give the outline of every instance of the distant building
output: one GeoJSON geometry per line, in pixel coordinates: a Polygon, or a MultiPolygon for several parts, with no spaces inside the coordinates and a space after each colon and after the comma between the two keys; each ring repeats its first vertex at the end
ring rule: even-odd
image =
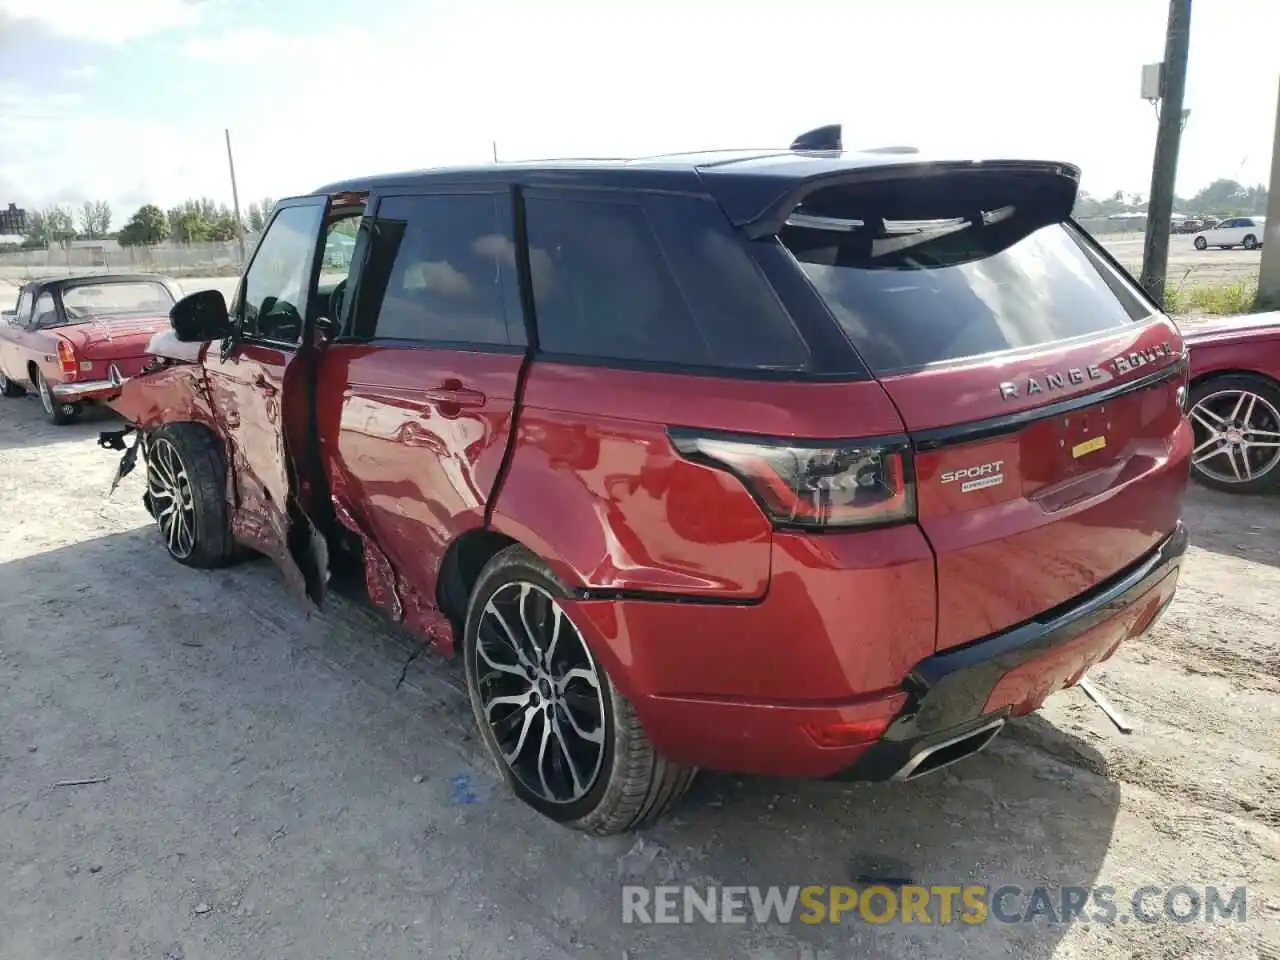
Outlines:
{"type": "Polygon", "coordinates": [[[0,234],[13,234],[25,236],[28,230],[27,210],[18,207],[13,203],[9,203],[7,210],[0,210],[0,234]]]}

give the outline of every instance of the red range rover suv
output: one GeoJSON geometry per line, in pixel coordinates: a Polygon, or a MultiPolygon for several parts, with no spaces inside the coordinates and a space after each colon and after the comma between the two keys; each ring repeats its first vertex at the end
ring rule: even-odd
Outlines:
{"type": "Polygon", "coordinates": [[[1189,471],[1188,366],[1178,330],[1114,260],[1070,220],[1079,171],[1063,162],[938,160],[903,151],[844,152],[830,130],[781,150],[443,169],[349,180],[279,203],[229,306],[215,290],[188,296],[170,314],[178,352],[164,349],[112,404],[131,424],[99,441],[145,461],[148,506],[174,559],[197,568],[227,564],[249,549],[270,556],[314,602],[347,584],[445,653],[460,652],[477,724],[496,763],[517,795],[551,819],[597,834],[628,830],[677,801],[698,768],[820,778],[909,779],[965,757],[1154,622],[1173,597],[1187,538],[1179,518],[1189,471]]]}

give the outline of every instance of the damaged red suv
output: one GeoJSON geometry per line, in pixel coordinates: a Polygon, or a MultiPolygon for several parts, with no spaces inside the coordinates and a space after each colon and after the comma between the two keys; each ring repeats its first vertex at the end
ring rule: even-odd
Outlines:
{"type": "Polygon", "coordinates": [[[171,342],[112,404],[131,424],[100,442],[145,458],[146,502],[174,559],[197,568],[231,563],[248,548],[271,557],[313,602],[349,588],[463,662],[473,711],[487,748],[516,794],[551,819],[593,833],[627,831],[678,800],[698,768],[819,778],[910,779],[975,753],[1002,728],[1149,628],[1173,597],[1187,537],[1179,518],[1189,470],[1188,369],[1179,332],[1104,250],[1070,220],[1079,171],[1056,161],[941,161],[899,151],[844,152],[830,130],[777,151],[684,155],[637,161],[549,162],[428,171],[349,180],[279,203],[230,304],[208,290],[174,306],[171,342]]]}

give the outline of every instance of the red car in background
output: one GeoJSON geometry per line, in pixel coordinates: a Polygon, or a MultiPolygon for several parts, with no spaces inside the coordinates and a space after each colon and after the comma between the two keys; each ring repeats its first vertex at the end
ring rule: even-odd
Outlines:
{"type": "Polygon", "coordinates": [[[76,420],[85,403],[105,400],[115,395],[122,381],[139,373],[147,358],[146,347],[153,335],[169,328],[168,312],[182,293],[170,279],[154,275],[116,274],[52,278],[28,282],[20,288],[16,306],[0,315],[0,396],[18,397],[33,389],[39,396],[50,422],[60,425],[76,420]]]}
{"type": "MultiPolygon", "coordinates": [[[[1186,418],[1187,363],[1179,330],[1096,242],[1071,222],[1079,170],[1058,162],[933,160],[889,150],[848,154],[827,134],[782,149],[620,161],[517,163],[357,178],[278,203],[229,307],[217,290],[192,294],[170,314],[185,359],[163,352],[110,403],[136,432],[119,472],[144,457],[147,506],[173,559],[192,568],[228,565],[249,547],[274,559],[292,586],[322,603],[328,590],[347,589],[463,661],[475,721],[493,760],[519,797],[553,820],[597,834],[629,830],[671,806],[701,768],[773,775],[909,780],[978,752],[1012,716],[1025,714],[1150,627],[1174,596],[1187,537],[1180,518],[1193,437],[1186,418]],[[351,258],[335,253],[356,235],[351,258]]],[[[123,450],[128,429],[100,436],[102,445],[123,450]]]]}
{"type": "Polygon", "coordinates": [[[1280,311],[1220,318],[1186,318],[1178,322],[1191,353],[1191,418],[1195,436],[1192,476],[1206,486],[1235,493],[1267,493],[1280,491],[1280,311]]]}

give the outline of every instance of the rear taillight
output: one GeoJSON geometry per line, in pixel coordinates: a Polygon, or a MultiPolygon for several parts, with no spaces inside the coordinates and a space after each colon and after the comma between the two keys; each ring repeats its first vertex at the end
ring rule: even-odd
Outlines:
{"type": "Polygon", "coordinates": [[[775,525],[784,527],[815,528],[878,526],[909,521],[915,517],[914,479],[909,446],[904,439],[802,442],[793,440],[711,434],[674,428],[669,432],[674,446],[685,458],[729,471],[743,482],[775,525]]]}
{"type": "Polygon", "coordinates": [[[74,348],[70,342],[60,338],[57,343],[57,351],[62,373],[65,378],[71,380],[76,378],[78,374],[78,363],[74,348]]]}

